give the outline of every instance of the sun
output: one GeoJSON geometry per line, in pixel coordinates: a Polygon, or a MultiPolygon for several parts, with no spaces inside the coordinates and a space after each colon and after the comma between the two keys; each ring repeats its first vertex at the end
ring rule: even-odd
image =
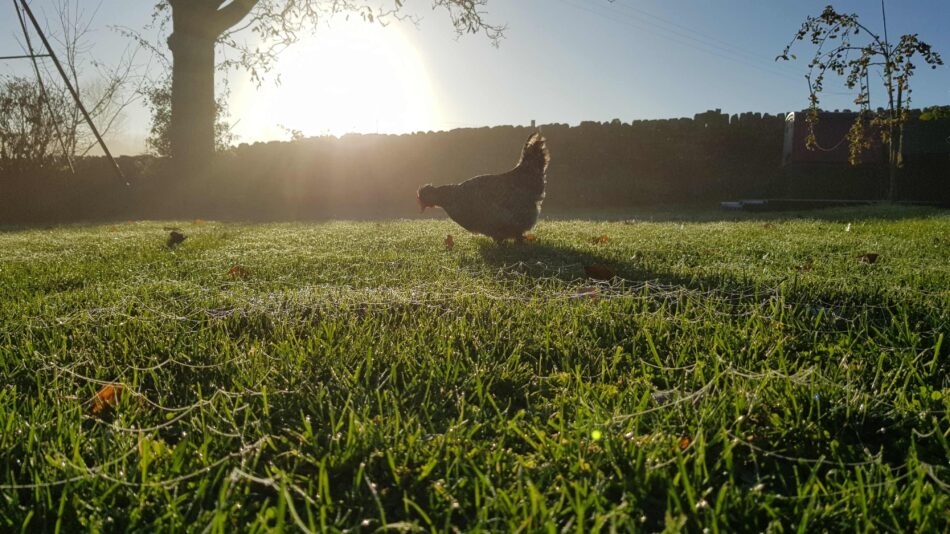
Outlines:
{"type": "Polygon", "coordinates": [[[423,60],[413,44],[396,25],[382,26],[361,21],[344,21],[340,20],[290,48],[281,55],[275,68],[280,83],[246,88],[238,96],[233,115],[241,119],[237,132],[243,142],[287,137],[287,130],[297,130],[307,135],[342,135],[346,133],[401,133],[434,129],[439,115],[438,102],[423,60]]]}

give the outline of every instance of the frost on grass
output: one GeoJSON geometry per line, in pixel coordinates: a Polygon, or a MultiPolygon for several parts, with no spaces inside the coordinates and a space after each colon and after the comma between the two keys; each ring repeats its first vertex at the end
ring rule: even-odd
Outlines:
{"type": "Polygon", "coordinates": [[[822,221],[757,221],[715,224],[542,222],[535,241],[501,248],[469,236],[454,236],[451,251],[443,243],[451,227],[437,222],[304,225],[179,224],[190,239],[172,252],[163,248],[163,223],[0,234],[0,404],[6,425],[0,439],[0,521],[4,528],[67,526],[125,530],[199,530],[218,524],[295,525],[302,530],[388,527],[502,531],[532,525],[660,530],[669,522],[691,530],[768,530],[770,523],[830,529],[905,527],[941,531],[950,480],[941,431],[949,425],[945,333],[950,316],[948,252],[933,244],[950,230],[945,219],[862,220],[859,232],[830,232],[822,221]],[[122,400],[94,415],[89,401],[108,384],[123,384],[122,400]],[[617,268],[609,281],[590,280],[583,268],[594,263],[617,268]],[[871,250],[881,255],[874,265],[855,259],[871,250]],[[893,505],[864,507],[868,499],[893,505]]]}

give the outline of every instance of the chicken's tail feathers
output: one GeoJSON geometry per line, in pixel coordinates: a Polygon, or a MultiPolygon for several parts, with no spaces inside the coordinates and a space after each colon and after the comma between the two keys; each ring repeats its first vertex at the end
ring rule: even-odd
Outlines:
{"type": "Polygon", "coordinates": [[[550,159],[549,152],[546,145],[546,141],[540,132],[534,132],[525,143],[518,166],[528,168],[537,172],[543,176],[547,169],[550,159]]]}

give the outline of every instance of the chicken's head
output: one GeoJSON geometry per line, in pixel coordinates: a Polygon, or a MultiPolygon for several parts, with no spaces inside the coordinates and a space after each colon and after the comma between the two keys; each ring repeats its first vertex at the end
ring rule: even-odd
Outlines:
{"type": "Polygon", "coordinates": [[[436,206],[435,197],[435,188],[430,184],[426,184],[417,191],[417,201],[420,208],[420,212],[424,212],[426,208],[436,206]]]}

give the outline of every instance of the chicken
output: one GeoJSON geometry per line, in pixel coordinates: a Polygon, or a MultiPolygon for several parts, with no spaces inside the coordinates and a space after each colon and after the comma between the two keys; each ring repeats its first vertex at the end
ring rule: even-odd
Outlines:
{"type": "Polygon", "coordinates": [[[523,240],[525,232],[531,229],[537,221],[544,196],[545,174],[550,158],[544,137],[537,131],[529,137],[523,148],[520,160],[514,168],[502,174],[477,176],[461,183],[442,186],[425,185],[417,191],[417,200],[422,211],[429,207],[441,207],[451,219],[467,230],[486,235],[500,243],[506,239],[523,240]]]}

